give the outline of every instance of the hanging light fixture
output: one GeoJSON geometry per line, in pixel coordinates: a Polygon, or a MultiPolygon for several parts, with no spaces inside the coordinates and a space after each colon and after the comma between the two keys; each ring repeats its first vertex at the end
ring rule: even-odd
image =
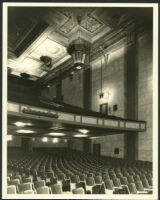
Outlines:
{"type": "Polygon", "coordinates": [[[78,32],[78,38],[76,39],[72,42],[70,44],[67,50],[68,50],[68,52],[72,57],[74,65],[74,67],[78,70],[82,69],[84,66],[86,55],[87,46],[84,43],[81,38],[81,33],[80,26],[82,18],[82,16],[80,15],[77,16],[78,32]]]}

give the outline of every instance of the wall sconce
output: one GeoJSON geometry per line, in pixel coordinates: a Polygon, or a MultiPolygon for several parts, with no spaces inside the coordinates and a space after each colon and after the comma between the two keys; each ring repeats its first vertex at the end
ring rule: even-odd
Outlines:
{"type": "Polygon", "coordinates": [[[104,93],[102,91],[99,95],[99,97],[100,99],[104,97],[104,93]]]}
{"type": "Polygon", "coordinates": [[[99,98],[101,99],[105,98],[103,99],[108,101],[111,94],[108,92],[100,92],[99,94],[99,98]]]}

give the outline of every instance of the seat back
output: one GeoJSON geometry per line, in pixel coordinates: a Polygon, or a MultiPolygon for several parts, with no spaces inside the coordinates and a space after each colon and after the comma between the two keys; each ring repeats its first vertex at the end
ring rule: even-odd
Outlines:
{"type": "Polygon", "coordinates": [[[58,180],[65,180],[65,174],[61,173],[56,176],[58,176],[58,180]]]}
{"type": "Polygon", "coordinates": [[[149,178],[147,179],[150,186],[154,185],[153,184],[152,181],[152,178],[149,178]]]}
{"type": "Polygon", "coordinates": [[[54,177],[50,179],[51,184],[57,184],[58,182],[58,178],[56,177],[54,177]]]}
{"type": "Polygon", "coordinates": [[[16,194],[16,186],[14,185],[9,185],[11,186],[7,186],[7,194],[16,194]]]}
{"type": "Polygon", "coordinates": [[[117,178],[113,178],[112,180],[115,187],[120,187],[121,185],[120,180],[117,178]]]}
{"type": "Polygon", "coordinates": [[[9,176],[7,176],[7,183],[11,180],[9,176]]]}
{"type": "Polygon", "coordinates": [[[30,183],[24,183],[19,185],[18,184],[18,188],[19,192],[23,192],[27,190],[32,190],[32,184],[30,183]]]}
{"type": "Polygon", "coordinates": [[[85,175],[84,174],[81,174],[79,175],[80,181],[85,181],[85,175]]]}
{"type": "Polygon", "coordinates": [[[71,186],[69,178],[68,180],[66,180],[62,181],[62,190],[63,192],[70,191],[71,191],[71,186]]]}
{"type": "Polygon", "coordinates": [[[92,187],[92,194],[105,194],[105,188],[104,184],[100,184],[102,185],[96,185],[92,187]]]}
{"type": "Polygon", "coordinates": [[[43,180],[39,180],[41,181],[36,181],[34,182],[34,186],[36,189],[42,187],[46,186],[45,185],[45,181],[43,180]]]}
{"type": "Polygon", "coordinates": [[[140,181],[140,176],[137,174],[133,176],[135,182],[138,181],[140,181]]]}
{"type": "Polygon", "coordinates": [[[145,188],[149,189],[150,188],[149,185],[148,180],[146,178],[142,178],[144,179],[141,179],[144,189],[145,188]]]}
{"type": "Polygon", "coordinates": [[[144,191],[144,189],[141,181],[136,181],[135,186],[136,184],[136,189],[139,191],[144,191]]]}
{"type": "Polygon", "coordinates": [[[52,172],[46,172],[47,179],[48,178],[53,178],[54,177],[54,173],[52,172]]]}
{"type": "Polygon", "coordinates": [[[13,185],[18,186],[20,184],[20,180],[18,179],[13,179],[9,181],[8,182],[9,185],[13,185]]]}
{"type": "Polygon", "coordinates": [[[52,185],[51,186],[51,190],[52,194],[62,194],[62,188],[60,184],[54,184],[52,185]]]}
{"type": "Polygon", "coordinates": [[[87,177],[93,177],[94,176],[93,173],[89,173],[88,172],[87,177]]]}
{"type": "Polygon", "coordinates": [[[76,188],[72,190],[72,193],[75,194],[85,194],[84,190],[81,186],[80,188],[76,188]]]}
{"type": "Polygon", "coordinates": [[[114,190],[113,189],[113,184],[112,180],[108,179],[107,179],[104,181],[106,189],[114,190]]]}
{"type": "Polygon", "coordinates": [[[96,185],[92,187],[92,194],[100,194],[100,185],[96,185]]]}
{"type": "Polygon", "coordinates": [[[80,181],[82,182],[76,183],[76,188],[78,188],[82,187],[84,190],[86,194],[86,183],[84,181],[80,181]]]}
{"type": "Polygon", "coordinates": [[[12,179],[19,179],[20,180],[20,184],[22,179],[21,175],[18,174],[18,175],[13,176],[12,179]]]}
{"type": "Polygon", "coordinates": [[[36,189],[38,195],[39,194],[49,194],[49,190],[48,186],[44,186],[36,189]]]}
{"type": "Polygon", "coordinates": [[[103,175],[102,178],[103,181],[107,180],[105,179],[110,179],[109,175],[103,175]]]}
{"type": "Polygon", "coordinates": [[[33,182],[32,178],[28,177],[30,178],[23,178],[22,181],[24,183],[29,183],[33,182]]]}
{"type": "Polygon", "coordinates": [[[80,179],[78,175],[74,175],[70,176],[70,178],[72,183],[76,183],[80,182],[80,179]]]}
{"type": "Polygon", "coordinates": [[[86,180],[86,184],[89,186],[93,186],[95,182],[94,183],[94,178],[92,177],[87,177],[86,180]]]}
{"type": "Polygon", "coordinates": [[[123,177],[122,173],[118,173],[117,172],[116,177],[119,178],[123,177]]]}
{"type": "Polygon", "coordinates": [[[95,184],[101,184],[102,182],[102,177],[100,176],[95,176],[94,179],[95,180],[95,184]]]}
{"type": "Polygon", "coordinates": [[[134,183],[134,179],[133,176],[129,175],[130,176],[127,176],[128,183],[134,183]]]}
{"type": "Polygon", "coordinates": [[[129,190],[131,194],[137,194],[137,190],[135,184],[133,183],[129,183],[128,186],[129,190]]]}
{"type": "Polygon", "coordinates": [[[130,194],[129,190],[128,185],[124,185],[126,186],[122,186],[122,194],[130,194]]]}
{"type": "Polygon", "coordinates": [[[121,177],[120,180],[121,184],[124,185],[128,185],[128,182],[127,177],[121,177]]]}

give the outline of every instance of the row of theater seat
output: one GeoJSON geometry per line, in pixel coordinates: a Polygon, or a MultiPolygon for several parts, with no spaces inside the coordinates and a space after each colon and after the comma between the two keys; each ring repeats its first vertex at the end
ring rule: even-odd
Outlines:
{"type": "Polygon", "coordinates": [[[50,152],[33,152],[27,155],[21,154],[15,157],[8,155],[8,175],[7,180],[9,189],[7,193],[11,193],[11,186],[15,186],[16,188],[13,193],[17,193],[26,192],[27,190],[31,191],[35,193],[46,193],[61,194],[65,192],[69,193],[78,194],[103,194],[110,193],[129,194],[146,193],[144,194],[152,193],[152,169],[150,164],[144,165],[143,161],[141,166],[139,161],[134,163],[123,159],[117,159],[109,157],[97,157],[79,152],[72,151],[68,150],[57,150],[50,152]],[[38,188],[42,188],[37,190],[36,184],[40,182],[44,184],[38,188]],[[21,186],[25,188],[27,187],[26,184],[30,184],[29,189],[21,189],[21,186]],[[55,190],[52,188],[58,188],[55,190]]]}

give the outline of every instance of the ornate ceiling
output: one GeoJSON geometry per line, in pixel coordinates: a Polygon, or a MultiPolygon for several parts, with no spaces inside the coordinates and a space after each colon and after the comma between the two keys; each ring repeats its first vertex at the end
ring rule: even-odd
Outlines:
{"type": "Polygon", "coordinates": [[[40,78],[50,73],[48,72],[56,68],[61,64],[70,59],[70,56],[67,52],[67,48],[70,42],[77,37],[77,16],[80,15],[82,16],[81,28],[81,37],[91,44],[95,44],[97,41],[115,30],[123,28],[123,23],[130,18],[129,11],[122,8],[108,8],[80,7],[13,7],[9,7],[8,10],[8,66],[11,70],[11,74],[15,75],[20,76],[20,73],[26,73],[31,75],[30,79],[34,80],[38,80],[40,78]],[[40,60],[40,56],[49,56],[52,60],[52,66],[50,69],[46,69],[45,65],[40,60]]]}

